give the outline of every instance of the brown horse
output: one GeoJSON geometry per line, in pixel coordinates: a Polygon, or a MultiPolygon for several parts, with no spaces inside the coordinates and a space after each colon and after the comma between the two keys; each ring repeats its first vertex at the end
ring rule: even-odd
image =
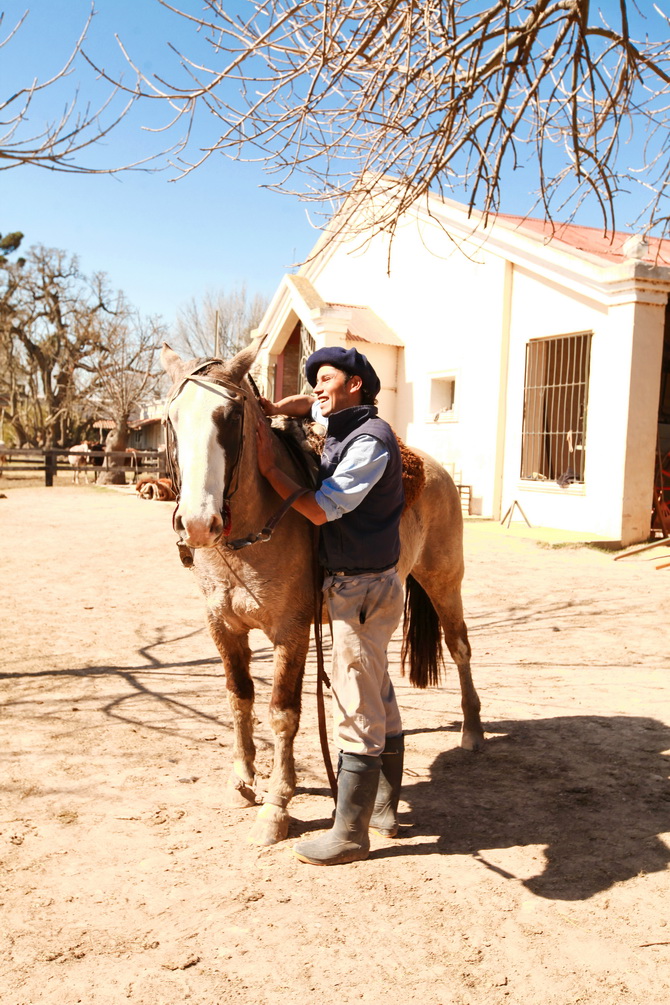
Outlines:
{"type": "MultiPolygon", "coordinates": [[[[174,382],[167,408],[168,441],[175,457],[181,489],[173,523],[182,544],[194,549],[193,568],[206,601],[209,628],[223,662],[234,727],[233,765],[227,788],[229,806],[255,805],[253,718],[254,687],[250,674],[249,630],[262,629],[274,647],[274,672],[269,714],[275,742],[273,767],[264,799],[251,833],[252,842],[268,846],[287,837],[288,807],[296,786],[293,746],[299,723],[302,679],[314,609],[313,530],[308,521],[291,508],[277,525],[271,540],[234,550],[230,542],[256,536],[282,503],[257,468],[255,427],[262,412],[246,376],[261,345],[257,341],[227,362],[208,360],[184,361],[165,344],[161,363],[174,382]]],[[[406,618],[415,625],[406,631],[405,644],[412,666],[410,678],[418,687],[437,682],[442,632],[459,672],[464,717],[461,746],[475,750],[483,741],[479,702],[470,673],[470,648],[463,616],[460,587],[463,574],[462,521],[458,491],[443,468],[424,454],[427,481],[418,499],[404,511],[401,527],[402,554],[398,570],[407,583],[406,618]]],[[[305,481],[299,466],[283,442],[274,437],[278,464],[297,481],[305,481]]]]}

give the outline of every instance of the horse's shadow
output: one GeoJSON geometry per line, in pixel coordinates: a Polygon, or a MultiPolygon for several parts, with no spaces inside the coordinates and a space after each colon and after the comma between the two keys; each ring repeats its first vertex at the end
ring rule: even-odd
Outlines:
{"type": "MultiPolygon", "coordinates": [[[[670,728],[655,719],[640,717],[570,716],[547,719],[489,724],[490,736],[481,755],[473,755],[458,748],[439,754],[431,768],[431,781],[414,781],[407,775],[402,795],[411,811],[400,815],[401,823],[410,819],[414,826],[400,831],[415,839],[425,834],[427,841],[407,843],[401,840],[371,853],[374,858],[430,853],[470,855],[504,878],[520,879],[487,856],[488,851],[544,844],[545,866],[538,874],[520,880],[535,895],[562,900],[581,900],[639,874],[666,870],[670,852],[658,835],[670,832],[670,790],[667,751],[670,747],[670,728]]],[[[411,739],[405,763],[411,769],[411,739]]]]}

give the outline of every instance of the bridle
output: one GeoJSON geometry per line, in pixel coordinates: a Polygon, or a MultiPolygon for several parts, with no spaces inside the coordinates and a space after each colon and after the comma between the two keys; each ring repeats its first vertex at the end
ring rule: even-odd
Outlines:
{"type": "MultiPolygon", "coordinates": [[[[309,489],[301,488],[290,495],[259,532],[250,534],[243,538],[227,540],[232,528],[230,501],[239,488],[239,472],[245,437],[245,405],[248,398],[248,392],[227,379],[201,373],[217,363],[225,365],[224,361],[218,358],[194,361],[191,369],[186,372],[172,390],[166,403],[163,420],[166,430],[166,448],[168,473],[171,478],[176,498],[176,504],[173,516],[173,529],[177,532],[175,524],[181,489],[181,475],[178,464],[176,435],[169,414],[170,406],[190,380],[204,386],[211,385],[219,390],[223,397],[236,403],[242,402],[240,427],[234,459],[227,469],[223,490],[221,513],[222,531],[215,543],[217,549],[222,547],[229,551],[236,551],[254,544],[267,542],[271,539],[274,529],[296,500],[309,489]]],[[[180,540],[177,544],[181,561],[187,568],[193,565],[193,549],[180,540]]],[[[255,395],[259,397],[257,388],[252,384],[255,395]]]]}

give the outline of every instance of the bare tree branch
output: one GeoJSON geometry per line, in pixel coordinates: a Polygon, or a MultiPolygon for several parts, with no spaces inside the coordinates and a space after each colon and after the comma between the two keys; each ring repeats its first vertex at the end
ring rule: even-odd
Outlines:
{"type": "Polygon", "coordinates": [[[332,0],[250,0],[233,8],[223,0],[203,0],[199,14],[177,2],[156,1],[185,22],[175,75],[146,78],[128,55],[140,83],[128,94],[168,105],[172,113],[169,128],[185,123],[173,164],[182,176],[194,170],[216,152],[262,163],[272,178],[268,186],[318,203],[349,204],[339,223],[344,228],[372,202],[376,180],[384,177],[385,207],[376,206],[367,226],[393,233],[401,214],[429,191],[466,191],[470,206],[487,214],[499,212],[510,173],[521,167],[534,176],[535,197],[550,220],[559,212],[573,216],[585,198],[596,200],[605,229],[614,228],[617,194],[635,184],[649,193],[641,223],[667,231],[670,218],[662,203],[670,180],[668,110],[670,103],[670,49],[667,44],[668,17],[655,6],[645,15],[633,0],[598,5],[587,0],[332,0]],[[195,32],[208,43],[210,59],[190,53],[195,32]],[[634,162],[635,149],[645,149],[644,161],[634,162]],[[209,129],[205,142],[193,138],[209,129]]]}
{"type": "MultiPolygon", "coordinates": [[[[95,12],[92,4],[85,24],[70,53],[56,72],[44,79],[35,76],[6,97],[0,97],[0,172],[28,164],[60,172],[96,174],[111,174],[133,169],[142,169],[151,164],[155,168],[157,159],[168,151],[163,151],[117,166],[96,167],[82,159],[115,130],[126,117],[139,96],[139,87],[126,87],[121,82],[110,86],[106,97],[96,105],[81,101],[78,88],[74,88],[63,109],[53,118],[42,119],[40,99],[70,77],[78,63],[87,64],[82,49],[95,12]],[[30,122],[33,118],[40,123],[33,132],[30,122]]],[[[19,38],[30,12],[26,11],[0,40],[0,53],[19,38]]],[[[0,33],[3,29],[4,13],[0,13],[0,33]]]]}
{"type": "Polygon", "coordinates": [[[266,299],[259,294],[249,295],[243,284],[229,291],[221,290],[207,291],[200,301],[194,298],[178,311],[174,334],[174,339],[177,346],[193,357],[218,355],[224,358],[231,357],[249,342],[250,333],[261,321],[267,305],[266,299]]]}

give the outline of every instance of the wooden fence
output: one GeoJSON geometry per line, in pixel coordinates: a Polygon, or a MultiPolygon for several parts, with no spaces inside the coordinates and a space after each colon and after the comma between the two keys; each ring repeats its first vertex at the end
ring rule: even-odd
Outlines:
{"type": "Polygon", "coordinates": [[[115,451],[102,453],[90,452],[86,464],[75,468],[69,463],[70,450],[66,448],[43,449],[39,448],[9,448],[2,446],[0,450],[0,474],[9,475],[15,472],[43,472],[46,486],[53,486],[54,480],[59,473],[68,473],[71,477],[74,472],[94,472],[96,481],[100,472],[109,469],[111,460],[125,462],[120,466],[130,473],[133,482],[137,481],[138,475],[148,472],[159,477],[164,477],[165,455],[154,450],[145,450],[115,451]],[[93,458],[103,463],[92,464],[93,458]]]}

